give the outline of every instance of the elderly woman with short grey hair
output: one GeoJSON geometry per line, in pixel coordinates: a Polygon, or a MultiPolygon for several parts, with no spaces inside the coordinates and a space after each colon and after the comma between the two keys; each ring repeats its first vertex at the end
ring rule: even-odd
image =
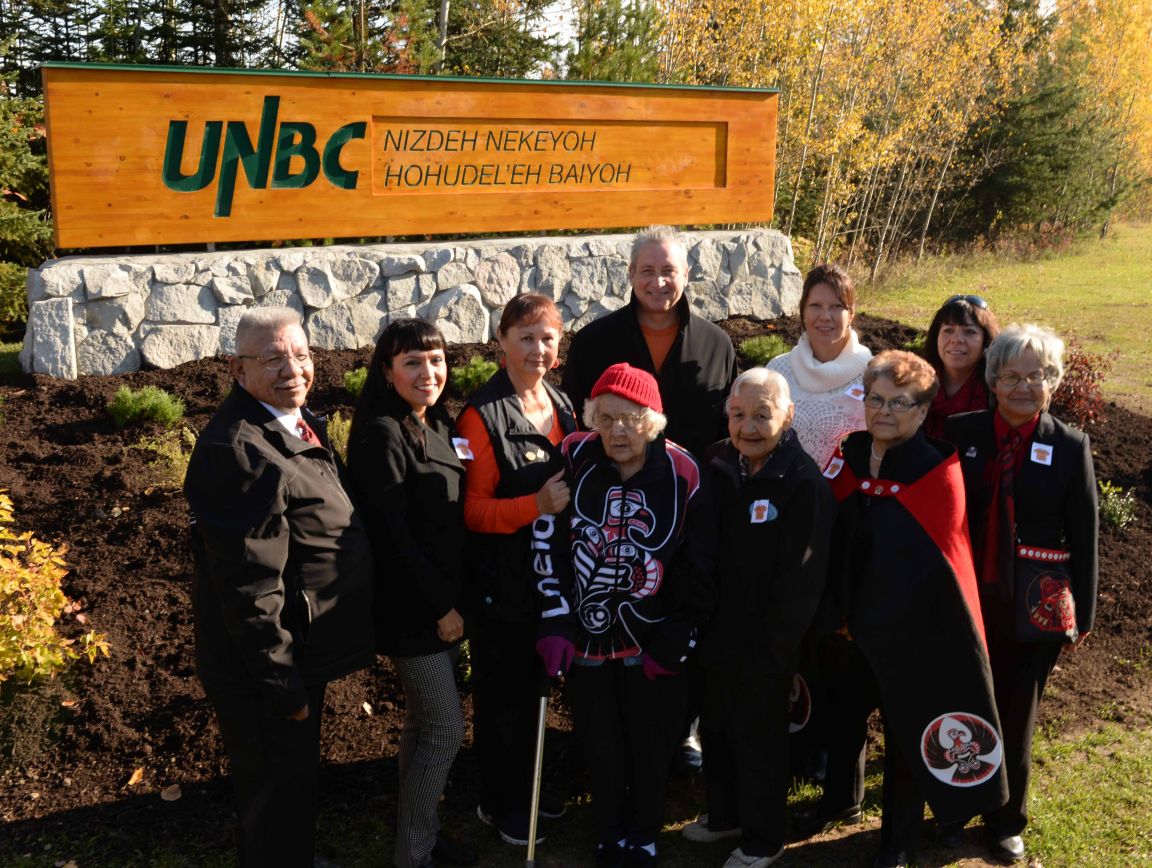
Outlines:
{"type": "MultiPolygon", "coordinates": [[[[1005,763],[1009,787],[1009,803],[984,817],[993,853],[1003,859],[1023,859],[1032,738],[1039,699],[1062,648],[1080,644],[1093,628],[1097,588],[1098,550],[1097,496],[1091,449],[1087,435],[1052,417],[1047,410],[1063,376],[1064,342],[1052,331],[1033,325],[1012,325],[1002,331],[987,349],[986,378],[996,403],[992,410],[955,416],[947,423],[946,435],[959,449],[967,496],[969,527],[974,551],[996,698],[1003,726],[1005,763]]],[[[961,826],[945,829],[945,843],[961,844],[961,826]]]]}
{"type": "Polygon", "coordinates": [[[794,410],[787,381],[778,372],[753,367],[736,378],[726,403],[729,438],[714,444],[704,459],[720,526],[717,576],[720,602],[700,648],[706,676],[701,731],[704,746],[708,812],[682,830],[688,840],[705,843],[729,837],[740,840],[724,868],[765,868],[783,854],[788,783],[789,700],[804,638],[822,597],[835,505],[830,487],[792,429],[794,410]]]}
{"type": "Polygon", "coordinates": [[[686,699],[682,670],[701,624],[711,612],[715,596],[711,576],[715,555],[715,521],[705,501],[699,465],[686,450],[661,436],[666,422],[656,379],[647,372],[624,363],[609,366],[593,386],[583,414],[590,431],[570,434],[561,444],[572,501],[559,517],[543,516],[533,525],[532,551],[543,607],[537,651],[549,675],[567,673],[568,695],[590,776],[597,837],[596,862],[602,866],[657,864],[656,839],[663,822],[665,785],[674,747],[678,743],[686,699]]]}

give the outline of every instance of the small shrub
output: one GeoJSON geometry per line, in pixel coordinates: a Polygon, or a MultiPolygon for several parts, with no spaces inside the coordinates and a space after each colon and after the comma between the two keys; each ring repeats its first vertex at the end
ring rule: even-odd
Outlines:
{"type": "Polygon", "coordinates": [[[747,339],[741,342],[739,349],[740,354],[755,366],[764,366],[772,359],[789,351],[790,347],[784,338],[775,334],[768,334],[747,339]]]}
{"type": "Polygon", "coordinates": [[[484,360],[481,356],[472,356],[466,364],[454,369],[451,376],[451,384],[457,393],[463,398],[467,398],[494,375],[500,367],[496,363],[484,360]]]}
{"type": "Polygon", "coordinates": [[[1117,350],[1106,354],[1086,352],[1075,337],[1068,337],[1064,357],[1065,375],[1052,399],[1052,414],[1065,421],[1081,428],[1101,420],[1101,412],[1104,402],[1101,385],[1111,370],[1118,356],[1117,350]]]}
{"type": "Polygon", "coordinates": [[[153,420],[171,428],[183,415],[185,407],[182,400],[155,386],[146,386],[136,391],[123,385],[108,403],[107,408],[118,428],[153,420]]]}
{"type": "Polygon", "coordinates": [[[0,331],[9,331],[15,327],[23,327],[27,320],[26,282],[28,271],[28,267],[9,262],[0,262],[0,331]]]}
{"type": "Polygon", "coordinates": [[[358,398],[361,393],[365,383],[368,371],[366,367],[361,367],[351,371],[345,372],[343,378],[344,389],[354,398],[358,398]]]}
{"type": "Polygon", "coordinates": [[[1134,492],[1130,489],[1126,491],[1121,487],[1100,479],[1098,486],[1100,492],[1099,507],[1099,513],[1105,524],[1116,529],[1122,529],[1133,523],[1136,519],[1136,510],[1137,506],[1134,492]]]}
{"type": "Polygon", "coordinates": [[[327,433],[332,448],[342,460],[346,460],[348,443],[351,425],[351,419],[345,420],[340,413],[336,412],[327,420],[327,433]]]}
{"type": "Polygon", "coordinates": [[[34,538],[31,532],[16,533],[10,528],[14,514],[12,501],[4,491],[0,491],[0,683],[12,678],[27,682],[56,675],[75,659],[86,658],[93,663],[99,655],[109,655],[109,647],[104,636],[90,631],[78,640],[64,638],[56,632],[55,625],[60,616],[77,612],[79,607],[63,594],[60,583],[67,573],[63,547],[55,547],[34,538]]]}
{"type": "Polygon", "coordinates": [[[145,436],[132,447],[153,453],[157,456],[149,465],[155,472],[154,484],[166,490],[173,490],[182,488],[187,471],[192,448],[196,441],[196,433],[186,425],[181,426],[153,437],[145,436]]]}
{"type": "Polygon", "coordinates": [[[923,356],[926,348],[927,332],[921,332],[912,338],[902,343],[901,349],[923,356]]]}

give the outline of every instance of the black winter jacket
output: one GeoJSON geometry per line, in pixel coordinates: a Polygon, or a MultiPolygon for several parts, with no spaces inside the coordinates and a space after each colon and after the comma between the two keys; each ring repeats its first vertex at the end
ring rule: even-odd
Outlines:
{"type": "Polygon", "coordinates": [[[287,432],[256,399],[237,384],[201,433],[190,459],[184,490],[192,512],[191,544],[195,562],[193,589],[197,673],[207,688],[232,692],[259,692],[269,715],[283,718],[308,702],[307,688],[339,678],[372,662],[371,592],[372,562],[368,537],[341,483],[340,469],[329,448],[324,424],[305,410],[303,415],[325,445],[312,446],[287,432]]]}
{"type": "Polygon", "coordinates": [[[677,307],[681,322],[681,328],[660,371],[656,371],[637,317],[638,303],[633,296],[627,306],[584,326],[572,338],[563,372],[563,389],[573,403],[577,419],[581,419],[583,406],[598,378],[609,365],[625,362],[653,374],[658,382],[664,414],[669,420],[664,435],[699,458],[713,442],[724,435],[726,426],[723,405],[736,374],[735,351],[729,338],[718,326],[692,312],[687,296],[682,298],[677,307]]]}
{"type": "Polygon", "coordinates": [[[709,449],[705,465],[712,481],[713,498],[720,525],[718,566],[719,606],[702,642],[702,657],[706,665],[721,667],[744,658],[763,670],[783,675],[793,674],[799,666],[800,645],[814,617],[824,591],[829,546],[837,507],[830,487],[793,432],[789,430],[758,473],[742,481],[739,452],[727,439],[709,449]]]}
{"type": "Polygon", "coordinates": [[[462,553],[465,537],[462,500],[464,469],[453,444],[455,432],[449,417],[440,407],[429,408],[423,425],[405,402],[391,391],[371,417],[359,420],[348,447],[348,465],[354,498],[371,538],[376,568],[374,615],[377,651],[390,655],[409,656],[432,654],[452,647],[438,638],[436,621],[453,609],[462,610],[462,553]]]}

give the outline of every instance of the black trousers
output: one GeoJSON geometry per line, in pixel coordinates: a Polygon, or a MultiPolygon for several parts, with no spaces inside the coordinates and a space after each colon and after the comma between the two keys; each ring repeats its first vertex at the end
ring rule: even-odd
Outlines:
{"type": "Polygon", "coordinates": [[[778,852],[784,841],[784,829],[789,780],[789,699],[793,676],[769,672],[747,661],[735,661],[732,669],[710,669],[706,674],[704,714],[701,719],[701,733],[706,762],[705,769],[709,824],[711,829],[744,828],[740,848],[749,856],[771,856],[778,852]]]}
{"type": "Polygon", "coordinates": [[[902,754],[888,739],[888,729],[885,721],[885,741],[883,775],[881,841],[881,852],[886,853],[895,853],[903,851],[912,858],[919,848],[924,817],[925,799],[902,754]]]}
{"type": "Polygon", "coordinates": [[[312,868],[314,858],[320,752],[320,729],[326,683],[308,690],[309,716],[304,721],[267,717],[259,693],[232,693],[206,689],[208,697],[214,706],[230,764],[239,824],[237,839],[241,868],[312,868]]]}
{"type": "Polygon", "coordinates": [[[1028,822],[1027,805],[1032,746],[1038,706],[1048,678],[1059,656],[1062,646],[1058,643],[1034,643],[999,642],[988,645],[996,701],[1001,723],[1003,742],[1003,762],[1009,784],[1009,799],[1005,805],[985,817],[985,823],[991,833],[999,838],[1022,834],[1028,822]]]}
{"type": "Polygon", "coordinates": [[[663,823],[667,781],[673,752],[682,735],[686,685],[682,676],[662,676],[648,681],[641,666],[626,665],[621,661],[609,661],[597,666],[573,665],[567,675],[568,696],[573,712],[575,727],[589,773],[598,843],[626,840],[633,844],[654,843],[663,823]]]}
{"type": "Polygon", "coordinates": [[[820,808],[821,812],[831,815],[862,803],[864,797],[865,755],[869,716],[879,706],[880,692],[872,669],[853,641],[836,633],[821,640],[820,655],[820,672],[824,682],[822,693],[827,699],[820,718],[824,743],[827,747],[828,757],[820,808]]]}
{"type": "Polygon", "coordinates": [[[531,795],[537,719],[542,670],[535,651],[536,624],[484,621],[470,641],[473,678],[474,745],[478,755],[481,774],[480,804],[485,812],[498,817],[516,809],[528,812],[531,795]]]}

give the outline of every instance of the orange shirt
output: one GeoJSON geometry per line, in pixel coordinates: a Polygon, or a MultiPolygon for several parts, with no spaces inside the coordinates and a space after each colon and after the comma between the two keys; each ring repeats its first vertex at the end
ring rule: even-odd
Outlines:
{"type": "MultiPolygon", "coordinates": [[[[468,440],[474,458],[466,463],[464,510],[465,525],[471,531],[489,533],[512,533],[533,522],[540,514],[534,493],[517,497],[509,498],[495,496],[500,474],[491,440],[477,409],[470,406],[463,411],[456,424],[458,435],[468,440]]],[[[552,445],[559,445],[564,436],[554,407],[551,428],[547,436],[552,445]]]]}
{"type": "Polygon", "coordinates": [[[640,324],[640,328],[642,332],[654,365],[655,371],[659,373],[682,326],[678,323],[664,329],[652,329],[640,324]]]}

